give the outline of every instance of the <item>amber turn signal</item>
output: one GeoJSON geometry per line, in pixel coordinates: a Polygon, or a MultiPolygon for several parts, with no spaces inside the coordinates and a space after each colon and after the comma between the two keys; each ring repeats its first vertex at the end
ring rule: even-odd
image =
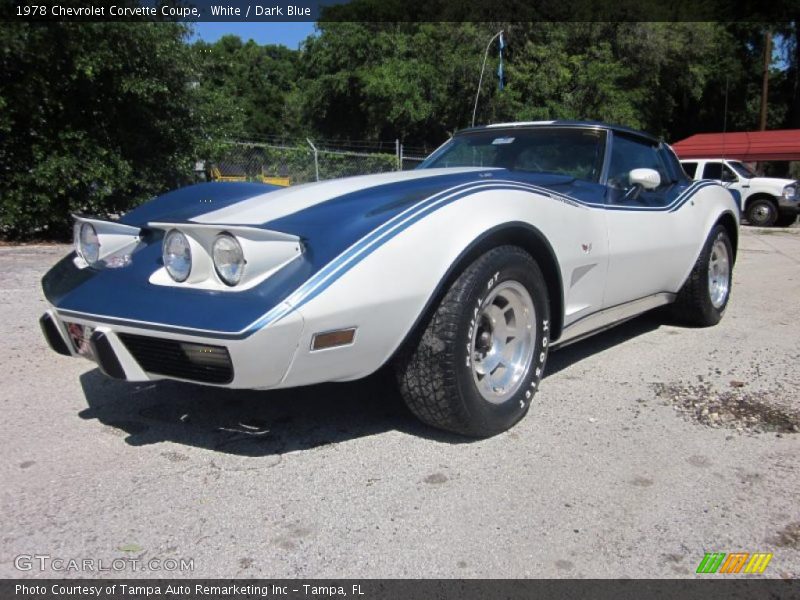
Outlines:
{"type": "Polygon", "coordinates": [[[356,328],[343,329],[314,334],[311,345],[311,351],[353,344],[356,328]]]}

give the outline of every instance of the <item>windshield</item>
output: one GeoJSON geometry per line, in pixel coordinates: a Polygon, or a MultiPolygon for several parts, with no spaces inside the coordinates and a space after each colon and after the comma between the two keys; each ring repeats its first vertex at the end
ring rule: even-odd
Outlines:
{"type": "Polygon", "coordinates": [[[758,176],[755,172],[743,163],[735,161],[728,161],[728,165],[733,169],[741,176],[747,178],[753,178],[758,176]]]}
{"type": "Polygon", "coordinates": [[[598,182],[602,170],[606,132],[600,129],[578,128],[537,127],[528,129],[501,130],[484,130],[457,135],[420,165],[420,168],[487,167],[499,167],[514,171],[552,173],[594,182],[598,182]]]}

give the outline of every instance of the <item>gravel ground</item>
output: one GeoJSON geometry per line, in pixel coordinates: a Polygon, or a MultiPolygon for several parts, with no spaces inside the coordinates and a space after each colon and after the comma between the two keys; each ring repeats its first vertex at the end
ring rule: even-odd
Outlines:
{"type": "MultiPolygon", "coordinates": [[[[39,287],[39,278],[67,249],[62,246],[0,247],[0,295],[2,447],[0,506],[3,516],[0,577],[95,576],[94,572],[17,571],[14,557],[37,554],[66,559],[193,559],[194,569],[183,576],[206,577],[692,577],[705,552],[774,552],[766,577],[800,576],[800,436],[798,432],[800,334],[800,228],[789,230],[743,229],[731,303],[722,324],[712,329],[686,329],[651,314],[552,354],[541,390],[528,417],[510,432],[485,441],[470,442],[421,427],[406,411],[385,373],[361,382],[274,392],[235,392],[174,383],[128,384],[105,379],[89,362],[61,357],[47,349],[36,322],[46,306],[39,287]]],[[[167,576],[171,573],[135,570],[128,560],[124,577],[167,576]]]]}

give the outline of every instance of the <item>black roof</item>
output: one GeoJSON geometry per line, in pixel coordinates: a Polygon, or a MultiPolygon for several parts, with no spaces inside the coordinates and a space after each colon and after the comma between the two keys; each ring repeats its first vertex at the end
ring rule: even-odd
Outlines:
{"type": "Polygon", "coordinates": [[[596,128],[605,129],[636,136],[646,139],[653,142],[660,142],[660,139],[650,134],[638,130],[623,126],[594,121],[552,120],[554,121],[526,121],[502,123],[471,127],[457,131],[455,135],[484,131],[515,129],[554,126],[577,127],[596,128]]]}

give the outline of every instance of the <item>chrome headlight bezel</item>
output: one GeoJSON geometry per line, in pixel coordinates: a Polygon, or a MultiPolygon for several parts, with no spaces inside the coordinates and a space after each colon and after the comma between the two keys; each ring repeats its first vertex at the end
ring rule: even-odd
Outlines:
{"type": "Polygon", "coordinates": [[[175,228],[166,233],[162,246],[162,261],[166,270],[169,275],[175,282],[180,283],[185,282],[190,276],[192,269],[192,255],[191,246],[188,237],[183,233],[175,228]],[[181,243],[182,248],[169,248],[173,242],[181,243]],[[182,268],[177,261],[183,259],[186,266],[182,268]]]}
{"type": "Polygon", "coordinates": [[[242,281],[247,262],[245,259],[242,247],[240,243],[235,236],[227,232],[222,232],[216,236],[212,245],[211,254],[213,264],[216,273],[221,282],[230,287],[234,287],[242,281]]]}
{"type": "Polygon", "coordinates": [[[75,250],[78,256],[89,265],[93,265],[98,263],[100,259],[100,243],[96,228],[91,223],[83,222],[75,222],[73,230],[73,234],[75,250]]]}
{"type": "Polygon", "coordinates": [[[784,199],[791,201],[798,200],[798,193],[797,184],[788,184],[783,188],[782,195],[784,199]]]}

